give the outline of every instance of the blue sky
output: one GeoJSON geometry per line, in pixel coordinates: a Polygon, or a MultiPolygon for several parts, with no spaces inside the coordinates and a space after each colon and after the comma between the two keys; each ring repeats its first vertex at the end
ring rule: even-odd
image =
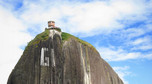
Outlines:
{"type": "Polygon", "coordinates": [[[0,64],[0,84],[6,84],[9,75],[12,70],[22,54],[24,48],[30,40],[34,38],[38,34],[43,31],[47,25],[47,20],[52,20],[56,21],[56,26],[61,27],[62,31],[67,32],[76,36],[92,44],[100,53],[102,58],[106,60],[118,74],[124,82],[126,84],[151,84],[152,72],[152,22],[152,0],[63,0],[29,0],[0,0],[0,38],[2,39],[0,42],[1,55],[0,64]]]}

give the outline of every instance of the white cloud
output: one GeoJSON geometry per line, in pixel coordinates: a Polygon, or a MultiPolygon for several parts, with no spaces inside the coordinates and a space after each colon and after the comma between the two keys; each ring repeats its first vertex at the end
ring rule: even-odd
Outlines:
{"type": "Polygon", "coordinates": [[[131,49],[132,50],[140,50],[144,51],[147,50],[152,49],[152,45],[150,44],[151,45],[146,45],[136,46],[131,49]]]}
{"type": "Polygon", "coordinates": [[[128,71],[130,67],[129,66],[125,66],[123,67],[112,67],[117,73],[122,80],[123,80],[124,84],[129,84],[129,83],[125,78],[125,77],[130,75],[132,73],[128,71]]]}
{"type": "Polygon", "coordinates": [[[121,70],[126,70],[130,68],[129,66],[126,66],[122,67],[114,67],[112,68],[116,71],[119,70],[123,71],[121,70]]]}
{"type": "Polygon", "coordinates": [[[139,38],[133,41],[131,44],[135,45],[139,45],[145,43],[146,42],[150,42],[150,37],[142,37],[144,38],[139,38]]]}
{"type": "Polygon", "coordinates": [[[151,36],[143,36],[145,37],[140,37],[132,41],[131,39],[128,43],[128,44],[133,46],[134,47],[130,49],[132,50],[145,50],[143,51],[147,50],[152,49],[152,43],[151,45],[152,39],[151,41],[151,36]]]}
{"type": "MultiPolygon", "coordinates": [[[[122,41],[121,42],[119,46],[121,46],[125,48],[129,48],[131,51],[135,51],[133,50],[137,51],[139,50],[144,51],[152,49],[152,43],[151,45],[152,41],[152,38],[150,34],[151,34],[152,30],[152,25],[149,24],[151,23],[149,23],[145,24],[143,26],[143,24],[138,27],[134,28],[120,29],[119,31],[115,31],[108,36],[112,35],[111,36],[111,38],[115,38],[113,39],[120,41],[118,42],[122,41]]],[[[115,46],[112,44],[111,44],[111,45],[115,46]]]]}
{"type": "Polygon", "coordinates": [[[91,36],[96,35],[102,33],[109,33],[115,30],[123,28],[125,25],[126,24],[130,24],[136,21],[137,20],[141,20],[145,19],[146,16],[145,15],[147,12],[145,4],[147,4],[143,1],[133,0],[124,0],[126,1],[118,0],[111,0],[109,1],[94,1],[85,3],[77,2],[70,2],[66,1],[62,2],[55,2],[49,1],[51,2],[46,1],[32,2],[24,1],[24,4],[22,8],[23,12],[20,12],[20,18],[26,22],[28,24],[34,25],[37,24],[41,25],[41,26],[44,30],[45,23],[50,19],[54,20],[57,22],[57,26],[59,26],[61,27],[63,31],[69,32],[82,37],[85,36],[91,36]]]}
{"type": "MultiPolygon", "coordinates": [[[[19,10],[14,11],[10,11],[5,8],[0,7],[0,30],[1,28],[0,34],[0,38],[3,40],[0,42],[1,50],[1,58],[3,55],[3,59],[0,59],[0,72],[2,72],[6,73],[5,77],[4,78],[1,74],[0,82],[3,81],[3,83],[1,84],[6,84],[7,79],[6,76],[10,74],[5,72],[8,70],[7,72],[11,72],[11,70],[14,66],[21,55],[22,51],[19,47],[22,45],[26,45],[26,44],[31,38],[32,37],[28,35],[26,31],[27,28],[31,28],[35,31],[42,31],[47,25],[47,21],[51,19],[56,21],[56,25],[62,28],[63,31],[69,32],[73,34],[81,36],[81,37],[97,35],[102,33],[103,34],[108,34],[113,32],[113,30],[117,30],[122,29],[127,25],[127,26],[136,22],[137,21],[145,21],[150,23],[151,21],[147,15],[151,13],[152,4],[152,1],[147,3],[144,2],[144,0],[122,0],[117,0],[99,1],[95,1],[84,3],[78,2],[58,1],[60,2],[53,1],[41,0],[36,2],[32,1],[24,0],[23,5],[19,10]],[[5,64],[12,64],[12,66],[8,67],[7,68],[5,64]],[[38,29],[41,28],[41,30],[38,29]]],[[[143,54],[139,52],[131,52],[124,50],[120,48],[118,49],[113,48],[97,47],[100,52],[102,57],[110,61],[120,61],[124,60],[131,59],[143,58],[152,59],[152,55],[151,53],[145,54],[143,54]]],[[[127,32],[126,38],[131,38],[140,36],[151,30],[152,30],[152,26],[151,25],[147,25],[146,29],[139,29],[135,28],[129,29],[123,32],[127,32]]],[[[147,41],[138,40],[133,42],[134,45],[137,45],[147,41]]],[[[152,49],[150,48],[152,47],[144,45],[146,46],[141,46],[141,49],[152,49]]],[[[11,5],[12,4],[7,4],[7,6],[11,5]]],[[[123,34],[122,37],[124,36],[123,34]]]]}
{"type": "Polygon", "coordinates": [[[29,36],[29,35],[26,31],[26,26],[19,20],[15,17],[14,18],[13,14],[0,6],[0,31],[1,29],[0,34],[0,39],[1,37],[0,46],[1,46],[0,49],[1,53],[0,54],[1,59],[0,60],[0,72],[3,72],[0,75],[0,83],[2,84],[6,84],[8,77],[10,73],[19,59],[23,51],[23,50],[20,49],[21,44],[22,45],[26,45],[27,43],[31,38],[31,36],[29,36]]]}
{"type": "Polygon", "coordinates": [[[148,58],[146,59],[152,60],[152,53],[147,53],[149,54],[143,55],[143,58],[148,58]]]}
{"type": "Polygon", "coordinates": [[[106,59],[108,61],[121,61],[131,59],[136,59],[140,57],[141,55],[141,53],[139,52],[128,52],[122,49],[118,49],[112,48],[114,49],[107,47],[109,48],[103,47],[97,47],[97,49],[99,52],[102,58],[106,59]]]}
{"type": "Polygon", "coordinates": [[[152,53],[150,52],[142,53],[144,52],[138,52],[140,51],[136,52],[127,50],[121,49],[123,48],[118,48],[117,50],[117,48],[113,46],[111,47],[112,46],[107,47],[103,47],[97,46],[97,50],[98,50],[102,58],[103,58],[108,61],[122,61],[132,59],[150,59],[151,61],[152,57],[152,53]]]}
{"type": "Polygon", "coordinates": [[[130,40],[132,38],[138,37],[145,34],[147,32],[140,28],[130,28],[128,29],[123,31],[124,34],[126,34],[126,37],[130,40]]]}

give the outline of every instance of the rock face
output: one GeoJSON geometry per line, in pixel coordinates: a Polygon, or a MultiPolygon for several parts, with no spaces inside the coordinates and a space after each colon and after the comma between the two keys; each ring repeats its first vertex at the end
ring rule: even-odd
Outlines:
{"type": "Polygon", "coordinates": [[[36,38],[29,43],[20,59],[10,75],[7,84],[123,84],[123,82],[109,65],[109,64],[102,59],[99,54],[94,47],[87,43],[73,36],[63,32],[61,37],[61,32],[53,29],[46,29],[43,33],[39,34],[36,38]]]}

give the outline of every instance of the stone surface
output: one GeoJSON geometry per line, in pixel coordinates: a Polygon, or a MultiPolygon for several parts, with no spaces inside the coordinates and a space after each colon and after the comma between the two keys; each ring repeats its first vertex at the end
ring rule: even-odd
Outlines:
{"type": "Polygon", "coordinates": [[[43,41],[41,40],[39,43],[28,46],[27,47],[24,52],[20,59],[13,70],[9,77],[8,82],[7,84],[123,84],[123,82],[109,65],[109,64],[102,59],[96,49],[90,47],[80,42],[76,39],[74,38],[70,38],[67,40],[63,42],[60,35],[58,34],[54,34],[54,35],[48,38],[47,40],[43,41]],[[42,49],[44,48],[45,50],[42,49]]]}

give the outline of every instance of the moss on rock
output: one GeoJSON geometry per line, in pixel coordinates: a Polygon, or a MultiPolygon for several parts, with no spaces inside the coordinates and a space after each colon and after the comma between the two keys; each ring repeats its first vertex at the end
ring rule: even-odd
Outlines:
{"type": "Polygon", "coordinates": [[[39,47],[35,44],[37,44],[41,41],[46,41],[49,37],[49,30],[45,30],[45,31],[37,35],[34,39],[30,41],[26,47],[24,52],[26,52],[30,46],[32,46],[36,45],[36,47],[39,47]]]}
{"type": "MultiPolygon", "coordinates": [[[[49,29],[46,29],[45,31],[37,35],[34,39],[30,41],[25,49],[25,52],[29,46],[33,46],[36,45],[36,47],[37,47],[36,43],[37,44],[41,41],[46,41],[49,37],[49,29]]],[[[93,47],[95,46],[93,46],[89,43],[80,39],[79,38],[72,35],[68,33],[62,32],[61,36],[62,38],[62,43],[63,43],[69,39],[72,38],[76,40],[84,45],[89,47],[95,50],[95,51],[97,50],[93,47]]]]}
{"type": "Polygon", "coordinates": [[[33,40],[29,42],[28,46],[37,44],[41,41],[44,41],[48,39],[49,37],[49,30],[45,30],[45,31],[37,35],[33,40]]]}
{"type": "Polygon", "coordinates": [[[95,47],[93,46],[89,43],[83,40],[79,39],[79,38],[72,35],[68,33],[62,32],[61,37],[62,35],[62,40],[63,44],[65,40],[66,41],[71,38],[73,38],[84,45],[87,46],[96,51],[95,47]]]}

